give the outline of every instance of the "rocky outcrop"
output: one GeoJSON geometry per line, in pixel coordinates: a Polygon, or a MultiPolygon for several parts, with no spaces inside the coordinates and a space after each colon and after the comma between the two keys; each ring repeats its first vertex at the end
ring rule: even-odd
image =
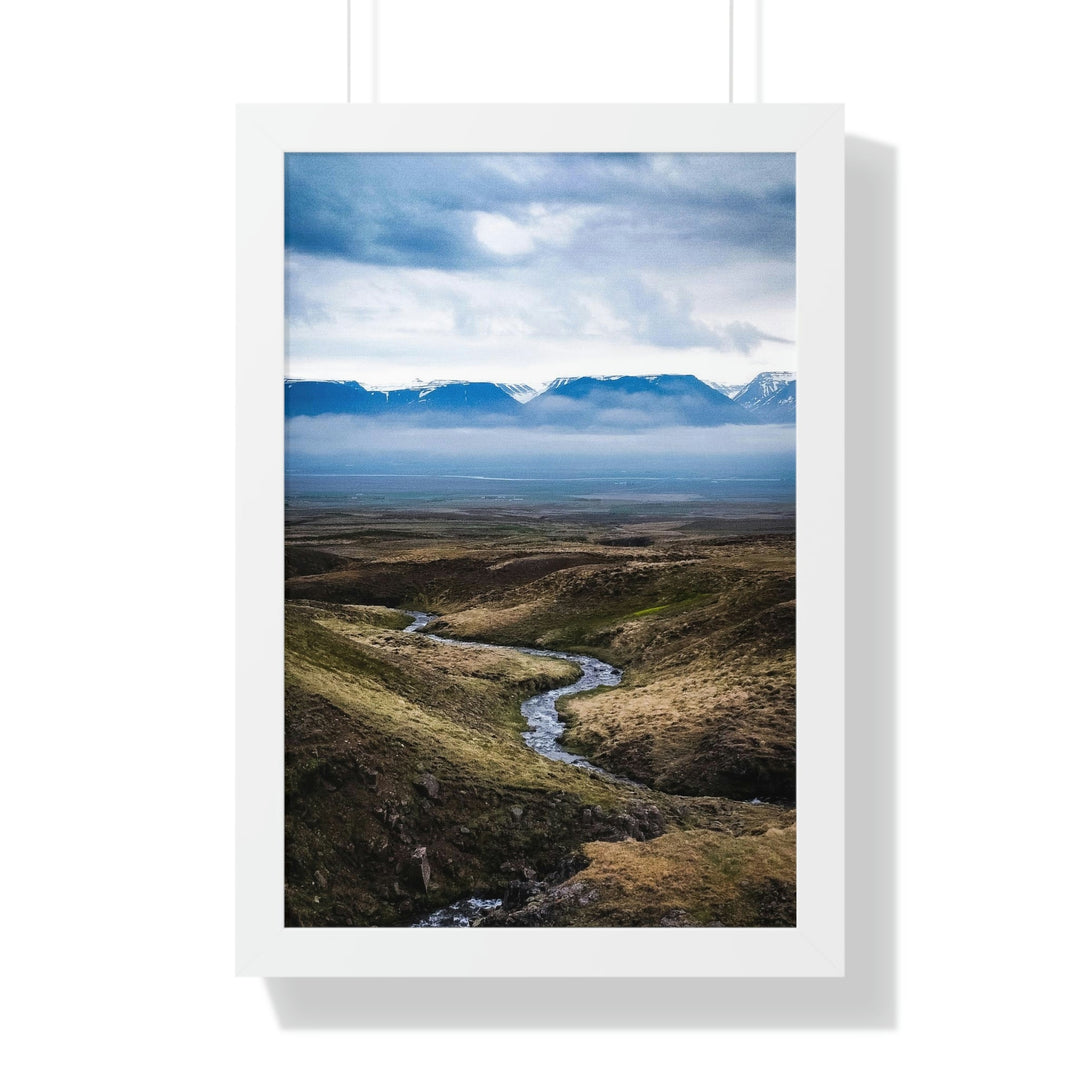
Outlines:
{"type": "Polygon", "coordinates": [[[416,873],[418,874],[425,893],[429,890],[431,874],[431,869],[427,854],[427,847],[421,846],[415,849],[412,853],[412,858],[416,873]]]}

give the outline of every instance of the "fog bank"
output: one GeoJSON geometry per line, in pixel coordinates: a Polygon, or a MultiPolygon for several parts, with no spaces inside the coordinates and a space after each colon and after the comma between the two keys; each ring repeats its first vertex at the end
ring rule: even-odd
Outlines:
{"type": "Polygon", "coordinates": [[[395,472],[513,470],[517,476],[550,473],[577,475],[595,472],[597,468],[616,475],[628,474],[761,475],[775,471],[792,476],[795,464],[795,428],[791,425],[730,425],[719,427],[666,427],[624,431],[576,431],[510,426],[437,428],[377,423],[363,417],[321,416],[292,418],[286,424],[286,468],[289,472],[344,470],[395,472]]]}

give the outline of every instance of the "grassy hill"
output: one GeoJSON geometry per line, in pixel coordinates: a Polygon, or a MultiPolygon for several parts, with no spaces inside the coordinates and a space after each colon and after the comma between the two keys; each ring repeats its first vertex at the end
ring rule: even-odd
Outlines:
{"type": "Polygon", "coordinates": [[[509,897],[493,924],[561,925],[787,925],[794,920],[794,810],[744,800],[790,801],[794,793],[793,543],[783,537],[732,541],[682,531],[677,522],[635,527],[636,536],[568,522],[445,520],[419,516],[353,523],[309,519],[291,526],[286,634],[286,920],[289,925],[404,925],[463,896],[509,897]],[[504,650],[469,650],[400,631],[409,620],[392,608],[408,606],[437,612],[448,636],[589,652],[625,668],[623,686],[562,700],[574,747],[611,771],[649,783],[638,788],[543,758],[523,745],[520,702],[537,691],[572,681],[577,669],[561,661],[504,650]]]}

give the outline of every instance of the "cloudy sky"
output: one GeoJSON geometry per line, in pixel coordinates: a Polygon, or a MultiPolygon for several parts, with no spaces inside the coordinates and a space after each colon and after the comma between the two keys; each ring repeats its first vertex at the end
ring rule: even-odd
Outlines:
{"type": "Polygon", "coordinates": [[[357,380],[369,386],[404,385],[416,379],[463,378],[542,384],[559,376],[686,373],[721,382],[744,382],[761,370],[795,370],[795,160],[792,154],[584,155],[440,154],[288,154],[285,173],[287,376],[357,380]]]}

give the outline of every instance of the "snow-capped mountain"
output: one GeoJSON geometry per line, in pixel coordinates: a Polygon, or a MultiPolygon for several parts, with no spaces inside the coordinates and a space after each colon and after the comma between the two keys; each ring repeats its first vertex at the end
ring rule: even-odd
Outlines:
{"type": "Polygon", "coordinates": [[[792,372],[761,372],[735,396],[734,400],[750,412],[760,421],[766,423],[794,423],[796,418],[796,375],[792,372]]]}
{"type": "Polygon", "coordinates": [[[722,383],[710,380],[703,380],[708,385],[718,390],[726,396],[732,399],[743,389],[745,384],[738,384],[722,383]]]}
{"type": "MultiPolygon", "coordinates": [[[[575,381],[578,377],[559,377],[546,384],[542,389],[541,393],[546,393],[550,391],[554,391],[575,381]]],[[[588,377],[600,381],[606,377],[588,377]]]]}
{"type": "Polygon", "coordinates": [[[370,391],[355,381],[318,381],[285,379],[285,417],[312,416],[324,414],[371,414],[385,411],[385,394],[370,391]]]}
{"type": "Polygon", "coordinates": [[[586,429],[596,427],[714,426],[727,424],[792,423],[795,418],[795,374],[765,371],[743,387],[709,383],[691,375],[583,376],[556,378],[539,392],[527,384],[460,380],[417,381],[403,386],[366,386],[356,381],[314,381],[291,379],[285,380],[285,416],[290,417],[329,415],[360,415],[439,426],[507,423],[586,429]]]}
{"type": "Polygon", "coordinates": [[[494,384],[499,388],[519,402],[523,404],[537,396],[539,391],[530,385],[518,383],[500,383],[494,384]]]}
{"type": "Polygon", "coordinates": [[[757,410],[766,401],[782,388],[795,381],[796,375],[792,372],[775,372],[761,372],[738,392],[734,398],[741,405],[752,412],[757,410]]]}
{"type": "Polygon", "coordinates": [[[791,381],[780,385],[775,392],[764,400],[754,412],[755,416],[769,423],[794,423],[796,419],[796,382],[793,378],[791,381]]]}
{"type": "Polygon", "coordinates": [[[424,383],[418,382],[402,387],[367,388],[355,381],[323,381],[285,380],[285,417],[331,414],[364,415],[435,413],[500,414],[516,413],[521,407],[520,402],[494,383],[457,380],[442,380],[424,383]]]}
{"type": "Polygon", "coordinates": [[[496,384],[488,382],[448,381],[427,386],[417,391],[414,401],[402,399],[395,404],[405,409],[435,412],[504,414],[519,412],[521,404],[507,392],[496,384]]]}
{"type": "Polygon", "coordinates": [[[756,419],[720,392],[693,375],[648,375],[640,376],[573,377],[556,379],[526,406],[526,411],[540,421],[551,419],[569,421],[572,414],[568,409],[569,402],[581,403],[576,411],[584,420],[600,416],[606,423],[617,424],[622,415],[628,423],[639,424],[644,420],[654,426],[689,424],[710,426],[729,423],[754,423],[756,419]]]}

